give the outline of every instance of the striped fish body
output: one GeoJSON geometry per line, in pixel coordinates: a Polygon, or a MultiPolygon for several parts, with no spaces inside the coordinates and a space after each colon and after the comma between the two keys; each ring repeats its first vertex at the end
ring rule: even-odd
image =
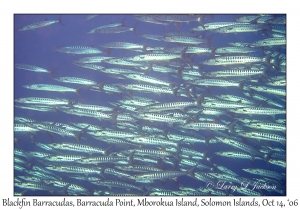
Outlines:
{"type": "Polygon", "coordinates": [[[49,70],[48,70],[44,68],[32,65],[24,64],[15,64],[15,68],[20,69],[27,70],[31,71],[44,73],[48,73],[52,74],[54,72],[49,70]]]}
{"type": "Polygon", "coordinates": [[[64,25],[61,20],[61,16],[56,20],[46,20],[39,22],[28,25],[25,26],[19,29],[19,31],[23,31],[32,30],[39,28],[48,26],[52,25],[56,23],[61,23],[59,24],[64,25]]]}
{"type": "Polygon", "coordinates": [[[83,46],[67,46],[69,47],[65,47],[55,48],[56,51],[69,54],[98,54],[103,53],[102,51],[98,49],[93,47],[83,46]]]}
{"type": "Polygon", "coordinates": [[[109,59],[113,59],[113,57],[101,56],[94,56],[92,57],[86,57],[75,60],[74,63],[79,64],[87,64],[96,63],[100,63],[105,60],[109,59]]]}
{"type": "Polygon", "coordinates": [[[201,25],[193,28],[190,30],[195,31],[200,31],[213,30],[227,26],[242,24],[246,24],[245,23],[233,22],[213,22],[209,23],[205,23],[202,27],[201,25]]]}
{"type": "Polygon", "coordinates": [[[72,173],[89,174],[100,174],[101,172],[101,168],[97,168],[97,169],[85,167],[73,166],[47,166],[46,168],[49,170],[60,172],[67,173],[72,173]]]}
{"type": "Polygon", "coordinates": [[[59,78],[55,78],[55,80],[66,83],[70,83],[84,85],[90,86],[91,85],[98,85],[98,83],[91,80],[86,79],[82,78],[74,77],[57,77],[59,78]]]}
{"type": "Polygon", "coordinates": [[[160,103],[147,105],[142,107],[138,109],[138,112],[158,112],[166,110],[177,110],[175,109],[185,110],[183,109],[190,106],[194,106],[198,104],[195,102],[168,102],[166,103],[160,103]]]}
{"type": "Polygon", "coordinates": [[[285,114],[286,112],[286,110],[278,109],[263,107],[245,107],[241,108],[231,109],[230,111],[235,113],[252,115],[268,115],[285,114]]]}
{"type": "Polygon", "coordinates": [[[78,90],[73,88],[70,88],[62,86],[57,85],[45,84],[34,84],[30,85],[24,85],[23,87],[34,90],[52,91],[57,92],[73,92],[77,93],[78,90]]]}
{"type": "Polygon", "coordinates": [[[256,41],[250,45],[252,46],[250,47],[258,47],[271,46],[275,46],[286,45],[286,38],[284,37],[278,37],[276,38],[269,38],[261,40],[256,41]]]}
{"type": "Polygon", "coordinates": [[[224,65],[222,66],[231,65],[239,64],[256,63],[269,63],[269,59],[268,57],[262,58],[263,57],[245,56],[222,56],[207,60],[202,62],[202,64],[207,65],[224,65]]]}
{"type": "Polygon", "coordinates": [[[263,30],[266,30],[271,31],[271,25],[269,24],[238,24],[236,25],[226,26],[221,28],[215,29],[214,32],[219,33],[240,33],[255,32],[263,30]]]}

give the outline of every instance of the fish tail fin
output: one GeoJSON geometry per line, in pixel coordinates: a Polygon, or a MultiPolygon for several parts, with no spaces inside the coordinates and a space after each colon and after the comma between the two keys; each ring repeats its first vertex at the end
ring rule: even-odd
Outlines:
{"type": "Polygon", "coordinates": [[[129,155],[128,160],[131,165],[133,165],[133,158],[136,151],[135,150],[129,155]]]}
{"type": "Polygon", "coordinates": [[[235,125],[238,120],[237,118],[236,120],[235,120],[231,123],[228,125],[228,129],[230,132],[235,133],[234,128],[235,125]]]}
{"type": "Polygon", "coordinates": [[[81,97],[80,92],[82,87],[78,87],[75,92],[76,92],[77,95],[81,97]]]}
{"type": "Polygon", "coordinates": [[[110,146],[104,150],[104,155],[106,156],[110,153],[110,149],[115,145],[112,145],[110,146]]]}
{"type": "Polygon", "coordinates": [[[137,34],[136,33],[136,29],[138,22],[134,24],[133,28],[133,32],[136,36],[137,34]]]}
{"type": "Polygon", "coordinates": [[[197,166],[195,166],[193,167],[187,171],[187,175],[195,179],[196,179],[194,172],[194,171],[197,166]]]}
{"type": "Polygon", "coordinates": [[[79,133],[74,134],[74,136],[78,142],[79,144],[80,142],[80,141],[82,133],[81,132],[77,132],[79,133]]]}
{"type": "Polygon", "coordinates": [[[56,69],[51,69],[49,72],[49,73],[52,79],[54,76],[54,72],[58,69],[54,68],[56,69]]]}
{"type": "Polygon", "coordinates": [[[62,18],[62,16],[61,14],[58,19],[58,23],[59,23],[64,26],[66,25],[62,22],[61,16],[62,18]]]}

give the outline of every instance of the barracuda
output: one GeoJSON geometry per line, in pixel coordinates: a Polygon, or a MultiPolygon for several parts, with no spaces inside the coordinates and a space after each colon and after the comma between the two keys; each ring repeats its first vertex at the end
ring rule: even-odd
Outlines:
{"type": "Polygon", "coordinates": [[[163,41],[167,42],[176,43],[187,44],[198,45],[203,43],[207,43],[208,41],[205,39],[195,37],[181,36],[165,36],[163,39],[163,41]]]}
{"type": "Polygon", "coordinates": [[[286,145],[286,138],[285,136],[281,136],[276,134],[268,133],[259,132],[255,132],[251,131],[253,132],[237,132],[237,136],[238,135],[248,138],[252,138],[254,139],[261,140],[272,141],[277,142],[283,145],[286,145]]]}
{"type": "Polygon", "coordinates": [[[230,112],[242,114],[255,115],[268,115],[285,114],[286,112],[286,110],[278,109],[263,107],[245,107],[241,108],[231,109],[230,112]]]}
{"type": "Polygon", "coordinates": [[[44,180],[44,182],[48,184],[52,184],[55,187],[65,188],[64,191],[66,191],[68,195],[69,194],[73,195],[75,193],[80,193],[80,195],[90,195],[90,193],[88,189],[81,187],[81,186],[66,182],[62,181],[54,180],[44,180]]]}
{"type": "Polygon", "coordinates": [[[15,102],[27,104],[32,104],[45,105],[50,106],[65,105],[69,105],[75,102],[65,99],[55,99],[49,98],[31,97],[26,97],[28,98],[23,98],[15,99],[15,102]]]}
{"type": "Polygon", "coordinates": [[[76,65],[82,68],[91,69],[91,70],[100,71],[105,68],[103,66],[95,65],[97,64],[87,63],[73,63],[76,65]]]}
{"type": "Polygon", "coordinates": [[[79,95],[80,95],[80,88],[75,89],[57,85],[45,84],[32,84],[30,85],[24,85],[23,87],[34,90],[50,91],[59,92],[73,92],[79,95]]]}
{"type": "Polygon", "coordinates": [[[237,120],[236,120],[228,125],[221,124],[215,123],[207,123],[205,122],[201,123],[195,122],[197,123],[189,123],[179,126],[182,128],[188,129],[192,129],[197,131],[202,130],[231,130],[229,131],[234,132],[233,128],[237,120]]]}
{"type": "Polygon", "coordinates": [[[89,158],[84,158],[76,160],[75,162],[82,164],[96,164],[96,165],[100,163],[112,163],[120,161],[127,161],[131,164],[133,164],[133,158],[135,151],[133,151],[128,157],[124,157],[106,156],[93,157],[89,158]]]}
{"type": "Polygon", "coordinates": [[[269,65],[270,58],[268,56],[261,58],[263,57],[245,56],[220,56],[215,58],[207,60],[202,62],[203,65],[214,65],[212,66],[221,65],[225,66],[228,65],[242,64],[259,63],[267,63],[265,64],[269,65]]]}
{"type": "Polygon", "coordinates": [[[72,105],[74,106],[73,107],[81,109],[85,109],[90,110],[97,111],[112,112],[114,109],[113,108],[104,106],[96,105],[86,104],[76,103],[72,105]]]}
{"type": "Polygon", "coordinates": [[[203,16],[201,15],[176,15],[171,14],[169,15],[153,15],[153,18],[160,21],[177,22],[187,22],[196,21],[200,22],[202,20],[203,16]]]}
{"type": "Polygon", "coordinates": [[[285,106],[284,104],[280,103],[269,98],[255,93],[250,93],[249,95],[246,91],[244,94],[249,96],[250,97],[251,97],[258,100],[264,101],[269,104],[277,107],[284,108],[285,106]]]}
{"type": "Polygon", "coordinates": [[[23,157],[28,158],[28,154],[29,156],[28,152],[27,152],[23,150],[18,149],[14,149],[14,155],[22,156],[23,157]]]}
{"type": "Polygon", "coordinates": [[[107,186],[110,190],[113,187],[120,188],[124,188],[129,190],[130,189],[134,189],[144,192],[144,188],[142,187],[137,186],[132,184],[127,183],[118,181],[99,181],[95,183],[94,184],[102,186],[107,186]]]}
{"type": "Polygon", "coordinates": [[[213,30],[227,26],[242,24],[246,24],[245,23],[233,22],[213,22],[209,23],[205,23],[202,27],[202,25],[195,27],[190,30],[194,31],[200,31],[213,30]]]}
{"type": "Polygon", "coordinates": [[[128,69],[112,68],[106,68],[101,71],[101,72],[109,74],[118,75],[124,76],[124,77],[129,74],[129,75],[132,74],[143,74],[143,72],[140,72],[128,69]]]}
{"type": "Polygon", "coordinates": [[[90,90],[95,91],[109,93],[109,94],[112,93],[117,93],[122,99],[122,95],[123,91],[120,87],[119,85],[113,85],[101,83],[100,84],[99,86],[92,86],[91,85],[90,90]]]}
{"type": "Polygon", "coordinates": [[[238,177],[239,175],[234,172],[226,167],[219,165],[213,164],[217,169],[228,175],[230,175],[234,177],[238,177]]]}
{"type": "Polygon", "coordinates": [[[142,82],[145,82],[150,83],[156,85],[161,85],[165,86],[172,87],[172,83],[170,82],[166,82],[162,80],[160,80],[156,78],[152,77],[139,74],[132,74],[128,73],[130,74],[123,74],[124,77],[127,78],[135,80],[142,82]]]}
{"type": "Polygon", "coordinates": [[[48,70],[44,68],[32,65],[24,64],[15,64],[15,68],[20,69],[27,70],[39,73],[48,73],[52,76],[53,76],[53,72],[55,71],[51,70],[48,70]]]}
{"type": "Polygon", "coordinates": [[[101,169],[100,167],[94,168],[87,167],[71,166],[64,166],[60,165],[58,166],[46,166],[47,169],[54,171],[66,173],[72,173],[89,174],[99,174],[101,173],[101,169]]]}
{"type": "Polygon", "coordinates": [[[128,141],[135,143],[141,144],[144,145],[153,145],[158,146],[165,147],[169,146],[178,148],[180,145],[180,143],[179,142],[175,142],[159,138],[155,137],[156,136],[152,137],[144,136],[138,136],[140,137],[135,137],[132,139],[128,139],[128,141]]]}
{"type": "Polygon", "coordinates": [[[48,146],[49,146],[56,149],[70,151],[80,152],[85,153],[92,154],[99,153],[105,155],[107,154],[107,150],[99,149],[101,148],[92,147],[85,145],[78,144],[64,143],[59,143],[61,144],[56,143],[48,144],[48,146]]]}
{"type": "Polygon", "coordinates": [[[254,123],[250,122],[252,123],[242,125],[248,127],[262,130],[279,131],[285,132],[286,130],[286,126],[282,124],[273,123],[265,122],[252,122],[254,123]]]}
{"type": "Polygon", "coordinates": [[[250,85],[249,88],[260,92],[264,92],[266,93],[273,94],[281,96],[286,96],[286,89],[278,89],[265,86],[254,86],[250,85]]]}
{"type": "Polygon", "coordinates": [[[266,74],[266,70],[260,70],[242,69],[231,69],[229,70],[224,70],[214,71],[206,73],[204,74],[212,77],[245,77],[259,75],[257,76],[266,74]]]}
{"type": "MultiPolygon", "coordinates": [[[[212,53],[213,51],[212,49],[208,48],[204,48],[193,46],[188,46],[186,51],[184,52],[187,54],[197,54],[208,53],[212,53]]],[[[177,46],[179,47],[165,48],[164,50],[165,52],[174,53],[180,53],[187,47],[185,46],[177,46]]]]}
{"type": "Polygon", "coordinates": [[[182,176],[187,175],[193,178],[195,178],[194,171],[195,167],[192,168],[186,171],[171,171],[153,172],[147,173],[134,175],[129,177],[130,178],[136,180],[160,180],[176,178],[182,176]]]}
{"type": "Polygon", "coordinates": [[[62,178],[56,175],[54,176],[49,175],[49,174],[38,171],[26,171],[26,173],[31,175],[34,176],[38,177],[42,179],[46,179],[57,180],[59,179],[60,181],[62,178]]]}
{"type": "Polygon", "coordinates": [[[85,156],[71,155],[58,155],[56,156],[52,155],[50,156],[44,158],[44,159],[49,161],[60,162],[75,162],[77,160],[81,159],[86,158],[85,156]]]}
{"type": "Polygon", "coordinates": [[[228,87],[241,87],[242,83],[241,82],[237,82],[232,80],[218,79],[197,79],[193,81],[188,82],[195,85],[204,86],[211,86],[228,87]]]}
{"type": "Polygon", "coordinates": [[[271,25],[269,24],[237,24],[235,25],[225,26],[221,28],[216,29],[212,32],[221,33],[239,33],[263,31],[271,31],[271,25]]]}
{"type": "Polygon", "coordinates": [[[14,132],[31,132],[35,133],[35,132],[39,131],[39,130],[30,126],[30,124],[14,124],[14,132]]]}
{"type": "Polygon", "coordinates": [[[169,22],[160,21],[153,18],[155,17],[152,15],[134,15],[135,18],[143,22],[146,22],[155,24],[166,25],[166,26],[170,24],[169,22]]]}
{"type": "Polygon", "coordinates": [[[111,59],[107,59],[102,62],[116,65],[129,66],[133,66],[137,67],[141,66],[145,66],[145,63],[141,62],[134,62],[131,60],[126,59],[128,58],[115,58],[111,59]]]}
{"type": "Polygon", "coordinates": [[[115,168],[117,168],[121,170],[129,171],[134,172],[151,172],[158,171],[162,171],[164,170],[155,167],[140,165],[126,165],[124,166],[115,166],[115,168]]]}
{"type": "Polygon", "coordinates": [[[282,79],[284,80],[271,81],[266,83],[266,85],[275,86],[284,86],[285,88],[286,84],[286,79],[282,79]]]}
{"type": "Polygon", "coordinates": [[[98,54],[103,53],[102,51],[98,49],[93,47],[83,46],[67,46],[69,47],[65,47],[55,48],[56,51],[69,54],[98,54]]]}
{"type": "Polygon", "coordinates": [[[192,144],[197,143],[204,143],[207,141],[203,138],[205,137],[196,137],[184,135],[180,135],[172,133],[168,133],[167,136],[169,140],[174,141],[179,141],[183,140],[182,143],[188,143],[192,144]]]}
{"type": "Polygon", "coordinates": [[[48,26],[52,25],[56,23],[58,23],[62,25],[64,25],[61,20],[61,14],[57,20],[47,20],[47,18],[43,21],[35,23],[28,25],[25,26],[19,29],[19,31],[23,31],[32,30],[39,28],[48,26]]]}
{"type": "Polygon", "coordinates": [[[160,112],[166,110],[177,110],[175,109],[183,110],[187,107],[192,106],[199,106],[200,104],[200,98],[198,101],[192,102],[176,102],[158,103],[152,104],[141,107],[136,111],[141,112],[160,112]]]}
{"type": "Polygon", "coordinates": [[[111,43],[106,43],[102,45],[101,46],[105,48],[109,48],[124,49],[143,49],[144,47],[143,45],[135,44],[136,43],[122,42],[109,42],[111,43]]]}
{"type": "Polygon", "coordinates": [[[25,189],[37,190],[41,190],[48,191],[52,193],[57,190],[59,190],[51,185],[44,184],[40,183],[22,182],[20,183],[14,183],[15,188],[16,187],[19,187],[25,189]]]}
{"type": "Polygon", "coordinates": [[[280,173],[273,171],[262,169],[254,168],[256,169],[248,168],[246,169],[242,169],[242,170],[252,174],[268,177],[276,179],[280,181],[282,179],[284,179],[284,175],[280,173]]]}
{"type": "Polygon", "coordinates": [[[188,159],[186,159],[182,158],[179,163],[178,165],[181,167],[185,167],[183,168],[190,167],[188,168],[193,167],[194,167],[194,166],[199,169],[201,170],[205,169],[209,171],[213,171],[213,168],[211,168],[203,164],[198,162],[199,161],[195,161],[188,159]]]}
{"type": "Polygon", "coordinates": [[[92,31],[87,32],[88,34],[95,33],[99,30],[107,28],[114,27],[124,26],[124,19],[123,22],[118,23],[114,23],[102,26],[100,26],[91,30],[92,31]]]}
{"type": "Polygon", "coordinates": [[[152,157],[173,157],[177,159],[178,159],[178,157],[176,153],[173,153],[165,151],[160,150],[146,149],[138,149],[134,150],[129,150],[125,152],[131,152],[135,151],[135,155],[149,156],[152,157]]]}
{"type": "Polygon", "coordinates": [[[137,84],[125,84],[127,85],[122,85],[123,88],[127,90],[135,90],[145,92],[160,94],[163,93],[176,95],[177,91],[177,89],[172,90],[171,88],[164,87],[160,87],[151,85],[137,84]]]}
{"type": "Polygon", "coordinates": [[[222,110],[210,108],[204,107],[201,111],[200,109],[200,113],[206,115],[213,115],[217,116],[226,115],[226,112],[222,110]]]}
{"type": "Polygon", "coordinates": [[[20,117],[16,117],[15,116],[14,121],[22,123],[28,123],[35,122],[35,120],[28,118],[20,117]]]}
{"type": "Polygon", "coordinates": [[[103,130],[101,131],[96,131],[86,132],[89,134],[93,136],[100,137],[107,137],[124,138],[131,138],[137,136],[137,134],[126,132],[111,130],[103,130]]]}
{"type": "Polygon", "coordinates": [[[108,34],[113,34],[125,32],[130,31],[134,32],[135,35],[136,31],[136,25],[138,24],[135,24],[132,28],[123,26],[106,27],[102,28],[98,27],[97,30],[94,30],[95,33],[108,34]]]}
{"type": "Polygon", "coordinates": [[[141,100],[133,99],[131,100],[119,100],[118,102],[125,105],[140,106],[146,106],[153,103],[154,102],[141,100]]]}
{"type": "Polygon", "coordinates": [[[98,83],[91,80],[75,77],[59,77],[57,78],[53,78],[56,80],[61,82],[68,83],[77,84],[90,86],[93,85],[97,86],[98,84],[98,83]]]}
{"type": "Polygon", "coordinates": [[[233,54],[238,53],[247,54],[252,52],[256,52],[257,50],[256,48],[250,47],[224,47],[220,48],[216,48],[214,51],[215,54],[233,54]]]}
{"type": "Polygon", "coordinates": [[[179,58],[182,58],[182,55],[180,54],[173,54],[169,53],[169,54],[160,53],[158,54],[151,54],[139,55],[127,58],[126,59],[126,60],[131,61],[137,62],[154,61],[166,61],[179,58]]]}
{"type": "Polygon", "coordinates": [[[235,102],[220,100],[215,100],[211,101],[206,101],[201,103],[201,106],[204,107],[210,108],[227,109],[232,109],[242,107],[250,107],[254,105],[252,104],[247,104],[243,103],[235,102]]]}
{"type": "MultiPolygon", "coordinates": [[[[112,175],[120,178],[126,178],[130,176],[130,174],[125,173],[121,171],[119,171],[113,168],[105,168],[103,171],[104,174],[112,175]]],[[[100,181],[99,179],[98,181],[100,181]]]]}
{"type": "Polygon", "coordinates": [[[226,157],[236,159],[246,159],[250,160],[257,159],[263,159],[259,157],[254,157],[246,153],[241,152],[237,151],[222,151],[220,152],[215,152],[214,154],[224,157],[226,157]]]}
{"type": "Polygon", "coordinates": [[[166,73],[173,73],[175,74],[179,71],[177,70],[176,69],[164,66],[162,66],[152,63],[154,64],[150,64],[148,68],[149,69],[150,69],[157,72],[166,73]]]}
{"type": "Polygon", "coordinates": [[[140,113],[135,116],[139,119],[145,120],[154,121],[164,122],[170,124],[171,126],[175,123],[178,123],[183,124],[187,122],[185,119],[179,119],[175,117],[171,117],[167,115],[158,114],[154,113],[150,113],[144,112],[146,113],[140,113]]]}
{"type": "Polygon", "coordinates": [[[86,57],[75,60],[74,62],[76,65],[79,64],[87,64],[96,63],[100,63],[105,60],[109,59],[113,59],[113,57],[101,56],[94,56],[90,57],[86,57]]]}
{"type": "Polygon", "coordinates": [[[86,130],[93,131],[101,130],[105,130],[107,128],[101,127],[103,126],[94,125],[86,123],[71,123],[77,127],[81,128],[83,128],[81,129],[86,128],[86,130]]]}
{"type": "Polygon", "coordinates": [[[69,131],[69,130],[53,125],[49,124],[36,123],[31,125],[35,128],[42,131],[47,131],[51,133],[55,133],[63,137],[67,137],[66,136],[77,138],[76,139],[79,143],[82,133],[82,132],[69,131]]]}
{"type": "Polygon", "coordinates": [[[17,177],[28,182],[33,182],[38,183],[42,182],[43,179],[37,177],[31,176],[19,176],[17,177]]]}
{"type": "Polygon", "coordinates": [[[286,161],[283,160],[269,159],[268,162],[275,165],[285,168],[286,168],[286,161]]]}
{"type": "Polygon", "coordinates": [[[15,107],[22,109],[26,109],[31,110],[43,112],[56,112],[56,110],[54,108],[45,106],[43,105],[32,105],[28,104],[30,105],[15,105],[15,107]]]}
{"type": "Polygon", "coordinates": [[[286,45],[286,38],[284,37],[281,37],[277,38],[269,38],[261,40],[256,41],[251,44],[250,46],[252,47],[256,47],[271,46],[286,45]]]}
{"type": "Polygon", "coordinates": [[[221,99],[230,101],[235,102],[237,102],[245,104],[252,104],[253,106],[254,102],[248,99],[238,96],[226,94],[223,94],[215,96],[221,99]]]}
{"type": "Polygon", "coordinates": [[[117,117],[110,114],[102,113],[102,112],[95,110],[95,111],[93,110],[76,108],[74,109],[70,108],[72,109],[62,109],[62,111],[69,114],[73,114],[79,116],[83,116],[92,117],[97,119],[101,121],[102,120],[104,119],[109,120],[113,120],[113,118],[117,117]]]}
{"type": "Polygon", "coordinates": [[[260,152],[254,148],[248,145],[243,143],[236,140],[231,139],[223,137],[220,137],[216,136],[217,139],[222,142],[231,146],[235,147],[244,151],[248,153],[252,156],[253,154],[253,156],[262,157],[263,155],[264,154],[260,152]]]}

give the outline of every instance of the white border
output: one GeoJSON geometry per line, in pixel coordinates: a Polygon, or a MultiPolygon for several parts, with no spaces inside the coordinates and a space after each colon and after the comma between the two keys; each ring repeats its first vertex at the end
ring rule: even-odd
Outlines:
{"type": "MultiPolygon", "coordinates": [[[[287,27],[287,66],[288,70],[287,79],[287,100],[288,104],[287,109],[287,170],[287,197],[275,197],[274,200],[281,200],[286,203],[287,199],[293,200],[299,197],[299,183],[297,179],[299,172],[299,158],[298,153],[299,137],[299,102],[300,98],[298,93],[300,77],[299,76],[299,62],[300,58],[299,47],[299,18],[298,5],[290,1],[274,0],[228,1],[230,0],[222,1],[213,0],[201,1],[169,1],[164,0],[138,1],[76,1],[59,1],[55,0],[47,1],[28,0],[24,1],[18,0],[9,2],[7,1],[1,1],[0,6],[1,13],[0,24],[1,28],[0,37],[1,80],[0,84],[1,96],[0,108],[1,112],[1,135],[0,158],[1,162],[0,169],[1,173],[0,184],[0,201],[2,210],[2,198],[9,198],[15,200],[13,196],[13,108],[13,23],[13,14],[20,13],[112,13],[116,14],[121,13],[186,13],[190,14],[195,13],[227,14],[236,13],[286,13],[288,22],[287,27]]],[[[39,199],[46,200],[61,200],[63,197],[39,197],[39,199]]],[[[227,200],[227,197],[214,197],[215,200],[227,200]]],[[[244,197],[245,200],[251,200],[250,197],[244,197]]],[[[165,198],[165,200],[172,200],[175,198],[165,198]]],[[[92,197],[82,199],[92,200],[92,197]]],[[[256,198],[256,200],[262,200],[265,198],[256,198]]],[[[75,200],[75,198],[68,198],[68,200],[75,200]]]]}

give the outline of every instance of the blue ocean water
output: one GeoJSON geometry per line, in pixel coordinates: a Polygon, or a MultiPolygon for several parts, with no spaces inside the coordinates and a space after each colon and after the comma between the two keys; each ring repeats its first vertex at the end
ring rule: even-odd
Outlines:
{"type": "MultiPolygon", "coordinates": [[[[130,42],[143,45],[147,40],[138,34],[154,34],[164,36],[165,32],[178,31],[178,29],[174,23],[167,26],[142,22],[137,20],[133,15],[100,15],[90,20],[84,20],[88,15],[62,15],[61,19],[64,25],[58,24],[26,31],[17,30],[27,25],[45,20],[56,20],[61,15],[40,15],[20,14],[14,17],[14,63],[39,66],[54,71],[54,78],[67,76],[83,78],[107,84],[114,84],[141,83],[127,79],[122,80],[113,78],[101,72],[80,68],[73,64],[74,60],[93,55],[75,55],[58,52],[54,48],[69,46],[76,46],[80,45],[94,47],[105,50],[100,45],[111,42],[130,42]],[[131,31],[114,34],[87,34],[91,29],[108,24],[120,22],[125,19],[125,27],[131,27],[138,23],[136,27],[136,34],[131,31]]],[[[76,84],[61,83],[53,79],[49,74],[33,72],[14,68],[14,99],[29,97],[60,98],[76,100],[81,103],[113,107],[109,102],[115,102],[121,99],[119,95],[93,91],[82,88],[79,96],[74,93],[64,93],[32,90],[24,88],[23,85],[39,83],[62,85],[69,87],[78,88],[76,84]]],[[[47,121],[71,124],[75,122],[102,126],[114,129],[113,122],[107,121],[100,121],[94,118],[69,115],[60,111],[54,112],[43,112],[18,108],[14,107],[14,117],[23,117],[33,119],[38,122],[47,121]]],[[[213,163],[229,168],[241,177],[252,179],[262,177],[245,172],[242,168],[259,168],[281,173],[286,173],[285,168],[270,164],[263,160],[258,160],[254,162],[250,160],[225,158],[215,155],[213,163]]],[[[35,141],[46,144],[66,142],[71,143],[77,143],[75,138],[56,135],[52,138],[46,133],[39,132],[33,141],[29,135],[15,132],[15,137],[19,139],[14,148],[26,151],[48,152],[35,145],[35,141]]],[[[227,47],[229,42],[245,42],[249,43],[266,38],[265,34],[249,32],[249,33],[221,34],[217,33],[211,38],[210,47],[227,47]]],[[[207,187],[207,183],[187,176],[181,176],[177,182],[166,180],[152,184],[144,184],[148,186],[176,191],[179,186],[192,188],[207,187]]],[[[119,193],[127,193],[126,189],[116,188],[110,189],[84,181],[72,179],[65,173],[56,172],[67,182],[79,185],[91,191],[102,190],[102,192],[119,193]]],[[[232,151],[237,149],[224,144],[196,144],[191,149],[202,153],[207,152],[207,157],[213,157],[216,151],[232,151]]],[[[162,102],[181,101],[194,101],[189,98],[161,94],[145,93],[134,91],[133,95],[152,98],[162,102]]],[[[203,23],[232,21],[237,18],[244,16],[243,14],[225,15],[206,15],[203,23]]],[[[231,87],[227,88],[218,87],[211,90],[210,96],[221,94],[229,94],[244,97],[243,90],[231,87]]],[[[251,145],[257,149],[261,149],[261,145],[282,148],[286,148],[278,143],[245,139],[246,143],[251,145]]],[[[81,140],[81,144],[102,148],[108,148],[108,144],[86,135],[87,140],[81,140]]],[[[169,75],[152,71],[147,75],[166,81],[182,82],[182,80],[169,75]]],[[[112,49],[110,56],[117,57],[128,57],[140,54],[135,51],[112,49]]],[[[146,47],[164,47],[177,46],[177,44],[160,41],[149,40],[146,47]]],[[[285,195],[285,180],[281,180],[281,186],[277,186],[277,189],[283,190],[283,194],[273,191],[259,190],[262,195],[285,195]]],[[[179,24],[179,31],[186,32],[200,24],[196,21],[179,24]]],[[[192,63],[196,66],[201,62],[214,57],[210,54],[200,54],[195,57],[192,63]]],[[[150,125],[162,128],[166,128],[170,131],[179,134],[179,131],[164,123],[151,121],[150,125]]],[[[25,195],[53,195],[48,191],[38,190],[29,190],[25,195]]],[[[43,163],[37,161],[37,158],[30,158],[26,161],[43,168],[43,163]]],[[[208,138],[215,134],[201,129],[198,133],[208,138]]],[[[23,171],[15,170],[14,177],[27,174],[23,171]]],[[[259,51],[251,54],[251,56],[263,56],[263,52],[259,51]]],[[[222,189],[226,194],[241,195],[237,193],[222,189]]],[[[284,104],[279,98],[272,96],[272,100],[284,104]]],[[[116,146],[112,149],[115,153],[123,149],[116,146]]],[[[204,66],[204,70],[208,71],[216,67],[204,66]]],[[[228,115],[221,119],[233,121],[228,115]]],[[[276,115],[277,119],[285,118],[285,115],[276,115]]],[[[213,33],[209,31],[205,35],[206,39],[213,33]]],[[[15,186],[15,193],[23,190],[15,186]]],[[[124,90],[123,98],[130,95],[124,90]]],[[[280,52],[285,54],[285,48],[281,47],[280,52]]],[[[204,161],[205,165],[211,165],[208,161],[204,161]]],[[[141,194],[133,189],[132,193],[141,194]]],[[[143,121],[137,121],[137,124],[143,124],[143,121]]],[[[269,72],[270,75],[278,73],[269,72]]],[[[104,64],[109,67],[114,65],[104,64]]],[[[122,182],[130,181],[121,179],[122,182]]],[[[233,185],[227,181],[227,185],[233,185]]],[[[261,94],[267,96],[269,94],[261,94]]]]}

